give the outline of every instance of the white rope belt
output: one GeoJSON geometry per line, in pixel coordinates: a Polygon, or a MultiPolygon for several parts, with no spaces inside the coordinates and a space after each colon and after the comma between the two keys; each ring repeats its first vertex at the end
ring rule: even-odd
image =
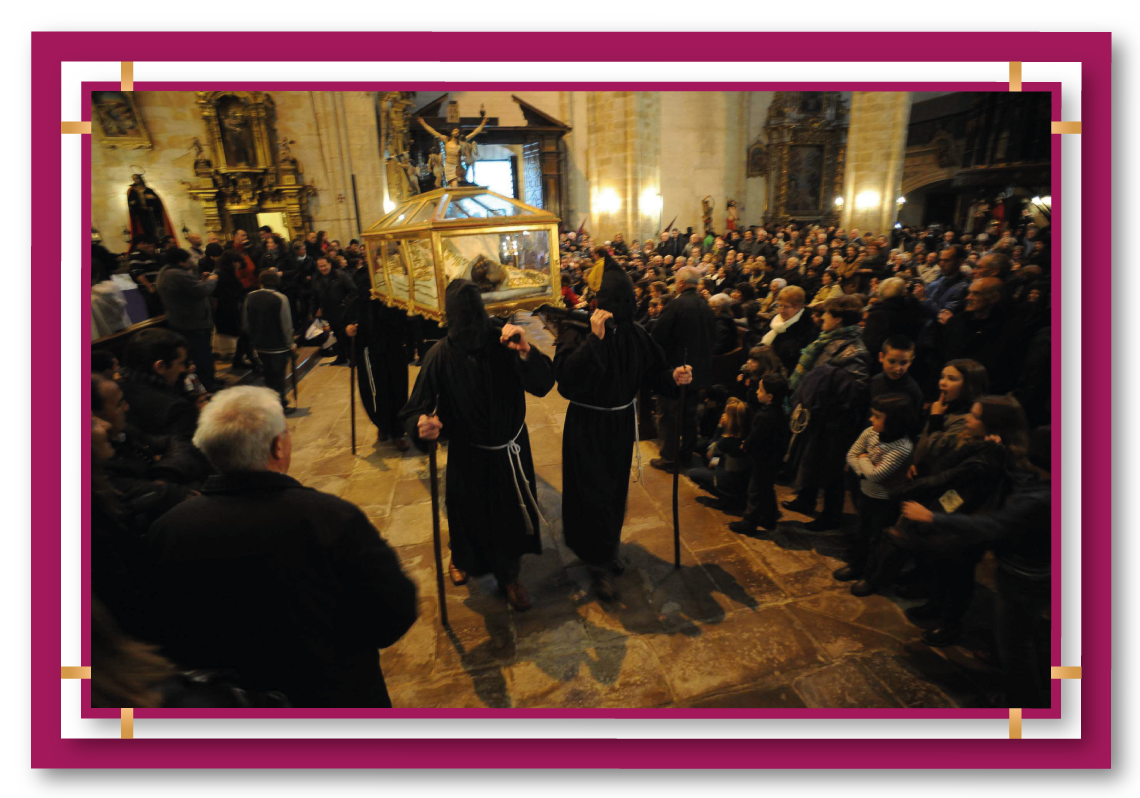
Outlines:
{"type": "Polygon", "coordinates": [[[369,348],[367,345],[364,349],[364,363],[366,368],[366,372],[372,395],[372,401],[374,410],[374,414],[378,415],[377,396],[376,388],[369,355],[369,348]]]}
{"type": "Polygon", "coordinates": [[[490,451],[506,450],[517,495],[522,513],[530,534],[538,532],[533,526],[523,494],[524,489],[526,497],[534,508],[542,524],[548,525],[535,498],[532,493],[521,459],[521,446],[517,443],[517,439],[525,427],[525,421],[514,437],[506,443],[494,446],[474,444],[469,444],[477,448],[490,451]],[[520,474],[522,479],[522,486],[520,487],[519,480],[520,474]]]}
{"type": "Polygon", "coordinates": [[[638,477],[637,481],[641,482],[643,476],[639,434],[639,423],[637,405],[637,399],[635,396],[632,401],[620,407],[607,407],[595,406],[572,400],[569,400],[571,404],[598,411],[613,412],[624,410],[632,406],[634,410],[635,434],[635,449],[637,464],[638,477]]]}

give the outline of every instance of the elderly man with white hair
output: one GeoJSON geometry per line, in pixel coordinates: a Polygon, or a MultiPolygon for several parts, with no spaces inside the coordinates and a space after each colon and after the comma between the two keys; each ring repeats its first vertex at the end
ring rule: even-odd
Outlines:
{"type": "Polygon", "coordinates": [[[291,439],[278,394],[264,387],[236,387],[220,392],[202,412],[193,441],[219,473],[206,481],[201,493],[165,514],[151,527],[152,589],[158,622],[156,643],[183,669],[222,669],[233,671],[239,687],[256,692],[280,691],[297,707],[391,707],[377,651],[398,641],[416,619],[416,588],[402,572],[396,557],[361,510],[347,501],[306,487],[287,475],[292,453],[291,439]]]}

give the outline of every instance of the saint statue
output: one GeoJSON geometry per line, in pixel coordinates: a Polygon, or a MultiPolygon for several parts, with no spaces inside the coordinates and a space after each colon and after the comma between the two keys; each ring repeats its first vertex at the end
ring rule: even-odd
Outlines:
{"type": "Polygon", "coordinates": [[[445,136],[436,131],[420,117],[419,122],[431,135],[442,142],[444,147],[444,170],[451,172],[452,177],[446,181],[448,186],[460,185],[465,180],[466,170],[474,162],[475,146],[472,140],[481,132],[486,124],[485,110],[481,107],[480,112],[482,120],[476,129],[465,137],[458,128],[454,128],[449,136],[445,136]],[[464,163],[465,158],[467,162],[465,168],[464,163]]]}
{"type": "Polygon", "coordinates": [[[712,229],[712,218],[714,203],[712,196],[706,196],[701,200],[702,210],[702,215],[703,229],[707,232],[712,229]]]}
{"type": "Polygon", "coordinates": [[[737,202],[733,199],[729,199],[727,203],[726,220],[726,231],[733,231],[737,229],[738,220],[739,216],[737,202]]]}
{"type": "Polygon", "coordinates": [[[407,152],[400,152],[396,158],[396,164],[400,173],[404,178],[401,182],[401,186],[404,190],[405,199],[420,193],[419,174],[416,165],[412,163],[407,152]]]}
{"type": "Polygon", "coordinates": [[[130,230],[132,237],[143,234],[158,244],[161,237],[174,234],[174,228],[167,214],[163,203],[155,191],[146,185],[141,174],[134,174],[132,178],[133,182],[128,191],[127,199],[130,222],[130,230]]]}
{"type": "Polygon", "coordinates": [[[227,166],[251,166],[255,165],[253,141],[247,118],[239,105],[233,104],[220,116],[223,138],[223,144],[227,162],[227,166]]]}

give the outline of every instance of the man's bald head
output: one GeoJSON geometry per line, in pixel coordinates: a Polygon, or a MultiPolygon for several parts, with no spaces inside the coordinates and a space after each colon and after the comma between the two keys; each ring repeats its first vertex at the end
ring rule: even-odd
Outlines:
{"type": "Polygon", "coordinates": [[[966,310],[984,316],[988,315],[990,311],[1001,299],[1002,281],[992,277],[984,277],[975,280],[970,284],[966,299],[966,310]]]}
{"type": "Polygon", "coordinates": [[[676,274],[676,284],[679,290],[682,290],[695,288],[699,285],[701,277],[700,273],[697,269],[686,266],[678,270],[676,274]]]}

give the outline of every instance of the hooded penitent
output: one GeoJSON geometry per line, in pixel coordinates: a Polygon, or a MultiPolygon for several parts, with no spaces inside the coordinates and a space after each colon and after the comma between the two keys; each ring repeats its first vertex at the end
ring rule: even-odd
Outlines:
{"type": "Polygon", "coordinates": [[[623,269],[610,255],[606,254],[604,258],[604,268],[600,287],[597,291],[598,307],[613,314],[615,323],[633,322],[636,316],[637,308],[632,281],[623,269]]]}
{"type": "Polygon", "coordinates": [[[471,281],[459,278],[452,281],[447,287],[445,297],[445,307],[447,318],[447,336],[449,344],[465,352],[474,352],[482,348],[486,342],[488,332],[491,328],[491,321],[483,303],[479,288],[471,281]]]}

